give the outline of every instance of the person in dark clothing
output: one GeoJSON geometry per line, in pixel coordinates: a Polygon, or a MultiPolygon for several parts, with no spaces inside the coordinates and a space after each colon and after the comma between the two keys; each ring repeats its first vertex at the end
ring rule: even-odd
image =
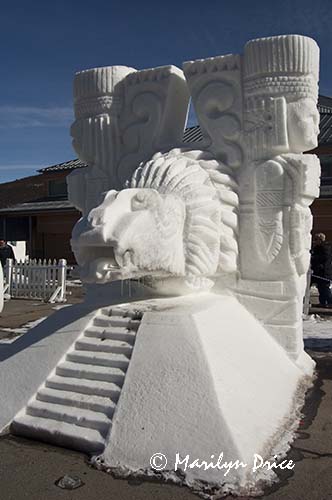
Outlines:
{"type": "Polygon", "coordinates": [[[313,243],[311,254],[312,284],[316,284],[319,294],[320,307],[332,307],[332,293],[330,288],[330,284],[332,279],[332,247],[330,243],[326,242],[326,235],[322,233],[314,234],[313,243]]]}
{"type": "Polygon", "coordinates": [[[11,259],[15,260],[15,257],[13,249],[10,245],[8,245],[6,241],[2,239],[0,239],[0,261],[3,268],[4,270],[6,263],[6,259],[11,259]]]}

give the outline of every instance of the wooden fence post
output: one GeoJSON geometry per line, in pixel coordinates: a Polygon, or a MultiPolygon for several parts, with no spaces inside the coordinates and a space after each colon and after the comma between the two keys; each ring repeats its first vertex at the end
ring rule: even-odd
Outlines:
{"type": "Polygon", "coordinates": [[[67,263],[66,259],[60,259],[59,262],[59,286],[61,286],[60,296],[59,300],[61,301],[65,301],[66,299],[66,279],[67,263]]]}
{"type": "Polygon", "coordinates": [[[4,291],[4,292],[10,296],[12,295],[12,285],[13,265],[13,259],[7,259],[5,269],[6,283],[6,287],[4,291]]]}

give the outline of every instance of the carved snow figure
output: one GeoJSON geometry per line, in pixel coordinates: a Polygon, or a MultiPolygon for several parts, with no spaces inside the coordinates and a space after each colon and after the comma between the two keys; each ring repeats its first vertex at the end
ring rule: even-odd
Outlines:
{"type": "MultiPolygon", "coordinates": [[[[319,50],[316,43],[309,38],[296,36],[279,36],[249,42],[246,46],[244,56],[244,87],[245,109],[244,129],[248,158],[248,163],[243,170],[242,190],[245,207],[242,211],[244,220],[248,204],[252,205],[257,230],[253,232],[256,245],[249,250],[259,256],[262,274],[267,272],[272,278],[274,269],[279,278],[295,271],[291,268],[295,262],[297,274],[302,275],[308,268],[308,263],[310,244],[308,240],[308,224],[303,224],[303,245],[301,250],[294,248],[294,241],[298,239],[291,234],[299,230],[298,220],[304,218],[310,220],[311,216],[308,206],[318,194],[319,184],[319,159],[315,156],[294,155],[311,149],[317,146],[319,115],[317,107],[318,90],[319,50]],[[306,182],[308,169],[310,169],[311,185],[306,182]]],[[[253,270],[247,251],[242,251],[242,271],[244,275],[256,275],[257,264],[253,270]]],[[[246,240],[249,233],[245,230],[242,234],[246,240]]]]}
{"type": "Polygon", "coordinates": [[[302,302],[305,289],[306,273],[309,267],[312,218],[309,206],[319,194],[320,165],[317,156],[301,153],[317,146],[319,114],[317,108],[319,60],[319,49],[316,43],[310,38],[293,35],[273,37],[251,41],[245,46],[243,85],[244,107],[244,138],[246,146],[247,159],[238,176],[239,185],[241,230],[239,236],[241,278],[245,280],[255,282],[262,280],[259,293],[243,294],[241,284],[239,288],[239,298],[259,318],[278,342],[285,347],[293,359],[299,359],[303,350],[302,331],[302,302]],[[271,303],[269,287],[275,286],[278,281],[282,284],[283,291],[276,292],[271,303]],[[272,314],[267,305],[268,301],[275,306],[272,314]]]}
{"type": "MultiPolygon", "coordinates": [[[[59,362],[44,383],[25,377],[19,387],[30,384],[24,407],[14,418],[13,431],[93,453],[95,463],[120,475],[158,475],[189,486],[208,499],[222,492],[244,495],[258,492],[261,482],[275,480],[274,472],[265,468],[253,471],[255,453],[272,462],[274,455],[284,456],[294,436],[305,392],[312,379],[314,363],[302,347],[302,302],[309,257],[311,218],[309,205],[319,193],[319,161],[315,156],[302,153],[316,146],[318,129],[317,94],[319,50],[314,40],[294,34],[253,40],[246,44],[243,55],[227,55],[184,63],[184,72],[172,66],[139,71],[123,67],[97,68],[77,73],[74,86],[75,116],[72,132],[76,152],[89,166],[68,176],[70,199],[83,213],[73,232],[72,245],[84,279],[88,284],[85,325],[66,354],[55,343],[62,335],[55,335],[51,359],[58,353],[59,362]],[[204,140],[184,145],[182,138],[190,93],[195,107],[204,140]],[[201,467],[185,467],[185,463],[220,463],[219,456],[228,463],[243,462],[244,467],[201,467]]],[[[62,337],[74,336],[72,324],[62,337]]]]}
{"type": "MultiPolygon", "coordinates": [[[[73,233],[73,248],[83,276],[86,281],[105,283],[113,280],[150,275],[155,278],[159,276],[184,276],[186,285],[191,291],[196,288],[201,290],[210,288],[213,284],[212,280],[219,273],[234,273],[237,269],[237,256],[238,252],[236,235],[238,228],[237,212],[238,202],[236,183],[232,177],[230,169],[213,159],[210,153],[199,151],[189,151],[175,149],[165,154],[158,153],[148,162],[135,170],[130,183],[130,188],[119,192],[111,190],[105,194],[102,203],[78,222],[73,233]]],[[[179,281],[176,286],[182,287],[179,281]]]]}
{"type": "Polygon", "coordinates": [[[178,68],[172,66],[140,71],[123,66],[96,68],[77,73],[74,82],[74,99],[75,121],[72,126],[73,146],[80,158],[90,166],[84,171],[75,170],[69,179],[69,195],[75,205],[85,214],[96,205],[101,193],[108,189],[122,188],[132,171],[132,165],[138,166],[141,161],[146,161],[157,151],[164,147],[171,146],[182,139],[183,125],[186,116],[189,97],[182,73],[178,68]],[[179,119],[174,123],[174,115],[179,119]]]}
{"type": "Polygon", "coordinates": [[[136,70],[122,66],[118,66],[111,71],[107,68],[101,68],[97,71],[93,70],[86,70],[77,75],[74,84],[74,106],[76,119],[71,128],[72,142],[74,148],[81,160],[89,164],[89,168],[83,171],[76,171],[72,173],[71,179],[76,179],[80,187],[75,190],[75,182],[69,182],[69,195],[77,207],[84,213],[88,212],[94,205],[94,201],[109,183],[114,185],[116,181],[110,167],[115,160],[119,138],[117,134],[118,118],[122,103],[123,93],[121,82],[128,74],[136,70]]]}

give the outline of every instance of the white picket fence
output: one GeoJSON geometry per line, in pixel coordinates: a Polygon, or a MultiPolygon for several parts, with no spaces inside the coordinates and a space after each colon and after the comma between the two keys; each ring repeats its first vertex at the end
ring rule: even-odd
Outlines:
{"type": "Polygon", "coordinates": [[[5,293],[11,297],[16,298],[28,298],[39,299],[50,302],[66,302],[66,281],[67,263],[65,259],[61,259],[57,262],[56,260],[46,260],[36,259],[18,262],[15,262],[11,259],[7,259],[5,270],[5,293]]]}

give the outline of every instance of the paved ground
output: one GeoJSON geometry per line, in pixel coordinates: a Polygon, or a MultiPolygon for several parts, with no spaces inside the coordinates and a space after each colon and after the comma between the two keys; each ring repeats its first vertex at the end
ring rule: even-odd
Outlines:
{"type": "MultiPolygon", "coordinates": [[[[55,312],[57,307],[58,307],[64,304],[52,304],[37,300],[17,299],[11,299],[5,301],[3,310],[0,314],[0,339],[14,337],[16,334],[5,329],[13,330],[18,329],[30,322],[33,322],[43,317],[46,317],[55,312]]],[[[80,286],[70,286],[66,289],[68,291],[66,304],[73,304],[81,302],[84,296],[84,289],[80,286]]]]}
{"type": "MultiPolygon", "coordinates": [[[[83,454],[12,436],[0,437],[0,500],[7,500],[77,500],[93,500],[97,499],[114,500],[194,500],[199,498],[186,488],[182,488],[169,484],[116,479],[105,473],[91,468],[83,454]],[[78,475],[84,483],[82,487],[74,491],[62,490],[55,485],[56,480],[66,474],[78,475]]],[[[313,388],[308,395],[304,411],[305,417],[300,428],[298,438],[294,443],[288,458],[296,462],[294,470],[280,476],[280,482],[267,491],[261,498],[265,500],[332,500],[332,352],[309,352],[317,361],[318,377],[313,388]]],[[[26,323],[28,314],[32,314],[35,306],[22,305],[12,302],[0,319],[0,329],[6,321],[14,321],[5,316],[13,316],[16,310],[17,321],[26,323]]],[[[41,314],[46,315],[46,305],[41,314]]],[[[52,313],[52,309],[47,310],[52,313]]]]}

